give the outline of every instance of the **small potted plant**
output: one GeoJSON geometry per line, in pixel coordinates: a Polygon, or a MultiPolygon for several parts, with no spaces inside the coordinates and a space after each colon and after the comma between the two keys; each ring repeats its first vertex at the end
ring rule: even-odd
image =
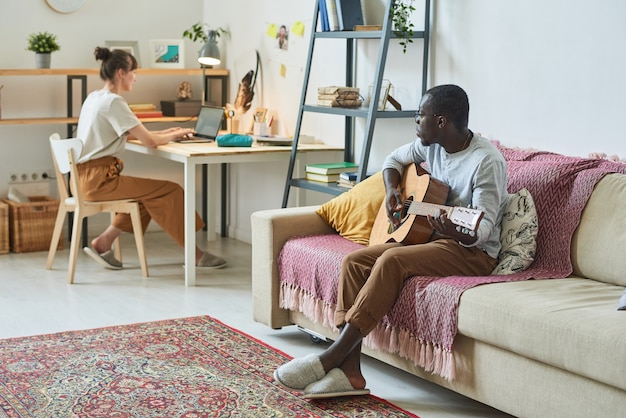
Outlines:
{"type": "Polygon", "coordinates": [[[27,50],[35,52],[36,56],[36,68],[50,68],[50,53],[60,50],[60,46],[57,41],[57,36],[45,31],[45,32],[41,32],[30,34],[28,38],[28,45],[26,49],[27,50]]]}
{"type": "Polygon", "coordinates": [[[399,40],[399,44],[403,47],[403,53],[406,53],[408,44],[413,42],[412,37],[414,33],[413,30],[414,26],[411,20],[411,14],[415,11],[414,0],[396,0],[393,8],[391,12],[392,16],[393,31],[399,40]]]}
{"type": "Polygon", "coordinates": [[[228,31],[220,27],[216,29],[210,29],[208,24],[199,22],[194,24],[189,28],[183,32],[183,38],[187,38],[195,42],[201,43],[201,48],[209,39],[210,35],[215,43],[217,38],[218,38],[222,35],[227,35],[230,33],[228,31]]]}

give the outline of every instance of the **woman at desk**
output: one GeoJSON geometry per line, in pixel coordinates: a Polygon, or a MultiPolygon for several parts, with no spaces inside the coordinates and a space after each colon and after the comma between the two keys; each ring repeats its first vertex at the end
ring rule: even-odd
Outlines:
{"type": "MultiPolygon", "coordinates": [[[[94,54],[97,61],[101,61],[100,76],[104,81],[104,87],[89,94],[82,106],[77,127],[77,136],[84,144],[82,154],[77,165],[79,180],[88,200],[97,201],[120,199],[133,199],[139,202],[144,234],[150,221],[154,219],[179,245],[184,246],[184,189],[174,182],[121,175],[124,163],[117,157],[123,152],[127,138],[132,137],[149,147],[155,147],[183,137],[191,133],[191,129],[175,127],[160,131],[150,131],[141,123],[120,94],[131,91],[136,78],[137,60],[127,51],[97,47],[94,54]]],[[[109,227],[101,234],[92,240],[89,246],[84,248],[85,252],[106,268],[121,269],[123,264],[115,258],[111,249],[113,242],[123,232],[133,232],[129,214],[117,214],[109,227]]],[[[196,263],[197,267],[220,268],[226,265],[225,260],[196,247],[196,263]]],[[[201,229],[205,224],[196,212],[196,230],[201,229]]]]}

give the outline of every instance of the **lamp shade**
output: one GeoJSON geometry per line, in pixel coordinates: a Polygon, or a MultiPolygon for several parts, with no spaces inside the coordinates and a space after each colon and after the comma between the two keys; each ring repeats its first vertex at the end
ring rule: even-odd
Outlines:
{"type": "Polygon", "coordinates": [[[198,61],[200,64],[207,65],[216,65],[220,64],[221,60],[220,53],[217,43],[216,38],[216,32],[211,30],[208,34],[207,41],[203,46],[199,52],[198,61]]]}

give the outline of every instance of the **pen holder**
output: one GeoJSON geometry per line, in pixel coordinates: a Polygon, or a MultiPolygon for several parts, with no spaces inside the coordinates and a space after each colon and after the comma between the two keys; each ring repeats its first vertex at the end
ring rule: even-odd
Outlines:
{"type": "Polygon", "coordinates": [[[268,136],[270,135],[271,127],[266,124],[267,123],[259,122],[254,122],[253,129],[253,135],[256,136],[268,136]]]}

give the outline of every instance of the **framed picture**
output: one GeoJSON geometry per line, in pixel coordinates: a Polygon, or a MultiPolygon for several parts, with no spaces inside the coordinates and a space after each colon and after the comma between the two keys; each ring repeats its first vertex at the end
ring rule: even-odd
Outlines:
{"type": "Polygon", "coordinates": [[[149,57],[151,68],[184,68],[184,45],[183,40],[150,40],[149,57]]]}
{"type": "Polygon", "coordinates": [[[106,40],[105,45],[109,50],[119,49],[124,50],[128,52],[136,58],[139,68],[141,65],[140,61],[139,52],[138,41],[116,41],[106,40]]]}
{"type": "MultiPolygon", "coordinates": [[[[387,102],[389,93],[391,86],[390,80],[383,79],[381,84],[377,110],[381,111],[385,109],[387,102]]],[[[373,95],[372,91],[374,86],[370,85],[369,88],[368,100],[367,101],[368,107],[373,95]]]]}

